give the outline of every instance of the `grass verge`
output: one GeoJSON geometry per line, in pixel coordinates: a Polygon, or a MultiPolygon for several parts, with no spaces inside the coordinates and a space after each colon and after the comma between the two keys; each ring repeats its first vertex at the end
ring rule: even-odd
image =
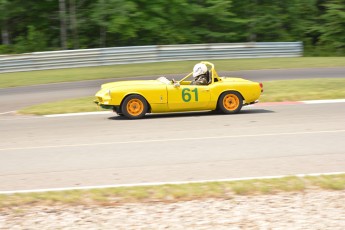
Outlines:
{"type": "Polygon", "coordinates": [[[18,112],[22,114],[31,114],[39,115],[58,114],[71,113],[82,112],[88,112],[105,111],[105,110],[101,108],[94,103],[93,104],[94,97],[83,97],[85,98],[81,98],[69,99],[55,102],[40,104],[36,105],[25,108],[19,111],[18,112]]]}
{"type": "MultiPolygon", "coordinates": [[[[264,82],[264,93],[259,100],[262,102],[294,101],[305,100],[332,99],[345,98],[345,81],[344,77],[339,79],[312,79],[290,80],[285,80],[264,82]]],[[[67,100],[43,104],[33,106],[25,108],[18,112],[22,114],[34,114],[39,115],[84,112],[100,111],[102,110],[93,103],[94,97],[88,97],[84,98],[72,99],[67,100]]]]}
{"type": "Polygon", "coordinates": [[[143,186],[100,189],[78,190],[52,192],[0,195],[0,208],[14,207],[24,205],[46,205],[57,204],[80,205],[111,205],[132,202],[173,202],[185,200],[189,200],[211,198],[219,198],[228,199],[235,195],[250,195],[273,194],[281,192],[298,192],[310,189],[345,190],[345,174],[337,175],[312,176],[302,177],[297,177],[293,176],[276,179],[263,179],[223,182],[194,183],[177,185],[143,186]]]}
{"type": "MultiPolygon", "coordinates": [[[[182,61],[178,62],[170,62],[154,63],[136,64],[90,67],[65,69],[49,70],[23,72],[7,73],[0,74],[0,88],[52,83],[100,79],[121,77],[142,76],[185,73],[190,72],[193,66],[198,61],[182,61]]],[[[345,57],[301,57],[297,58],[271,58],[247,59],[210,60],[215,64],[218,71],[247,70],[287,68],[299,68],[330,67],[345,66],[345,57]]]]}
{"type": "Polygon", "coordinates": [[[345,98],[345,78],[323,79],[320,78],[316,79],[308,79],[290,80],[286,80],[272,81],[264,82],[264,92],[259,101],[266,102],[294,101],[307,100],[335,99],[345,98]]]}

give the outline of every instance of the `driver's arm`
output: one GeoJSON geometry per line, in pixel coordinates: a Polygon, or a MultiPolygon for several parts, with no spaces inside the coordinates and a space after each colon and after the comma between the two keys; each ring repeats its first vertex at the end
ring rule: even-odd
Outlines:
{"type": "Polygon", "coordinates": [[[191,83],[194,85],[207,85],[208,82],[207,82],[206,78],[202,77],[199,78],[193,82],[191,83]]]}

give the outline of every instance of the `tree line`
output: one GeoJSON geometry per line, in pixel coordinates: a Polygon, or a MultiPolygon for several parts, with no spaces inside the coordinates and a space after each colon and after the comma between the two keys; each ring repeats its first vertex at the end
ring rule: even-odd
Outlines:
{"type": "Polygon", "coordinates": [[[0,16],[1,38],[0,53],[21,53],[38,51],[123,46],[208,43],[237,42],[303,41],[307,55],[336,55],[340,56],[345,54],[345,0],[189,0],[31,0],[0,0],[0,16]]]}

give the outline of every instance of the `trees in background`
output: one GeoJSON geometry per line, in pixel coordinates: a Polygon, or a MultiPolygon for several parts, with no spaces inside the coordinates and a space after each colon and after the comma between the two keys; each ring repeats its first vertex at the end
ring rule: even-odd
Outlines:
{"type": "Polygon", "coordinates": [[[196,43],[283,41],[303,41],[308,53],[315,55],[345,55],[345,0],[291,0],[287,1],[273,0],[172,0],[168,1],[152,0],[41,0],[38,5],[37,1],[16,0],[0,0],[0,20],[1,38],[0,53],[17,53],[37,51],[121,46],[196,43]]]}
{"type": "Polygon", "coordinates": [[[335,54],[340,55],[344,55],[345,51],[345,0],[331,0],[325,2],[328,2],[324,4],[325,10],[324,14],[321,15],[322,27],[320,24],[320,44],[332,50],[335,54]]]}

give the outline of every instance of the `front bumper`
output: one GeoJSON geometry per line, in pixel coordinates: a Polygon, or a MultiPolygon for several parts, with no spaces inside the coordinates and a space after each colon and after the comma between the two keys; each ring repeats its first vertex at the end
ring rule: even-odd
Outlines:
{"type": "Polygon", "coordinates": [[[109,105],[103,104],[99,101],[98,100],[94,100],[94,103],[101,107],[101,108],[106,109],[113,109],[114,106],[113,105],[109,105]]]}

